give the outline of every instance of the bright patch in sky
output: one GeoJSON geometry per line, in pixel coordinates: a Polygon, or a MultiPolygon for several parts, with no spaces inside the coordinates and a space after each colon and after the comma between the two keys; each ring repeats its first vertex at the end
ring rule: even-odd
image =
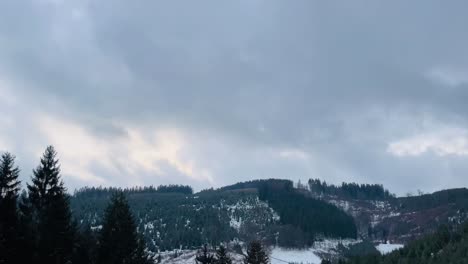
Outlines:
{"type": "Polygon", "coordinates": [[[427,73],[427,77],[441,84],[449,86],[454,87],[464,84],[468,84],[468,68],[443,67],[436,67],[431,70],[427,73]]]}
{"type": "Polygon", "coordinates": [[[456,155],[463,156],[468,154],[468,131],[464,129],[446,129],[441,131],[424,133],[392,142],[388,144],[387,151],[396,156],[418,156],[428,152],[433,153],[439,156],[456,155]]]}
{"type": "MultiPolygon", "coordinates": [[[[194,160],[182,157],[183,152],[187,150],[187,145],[182,134],[175,130],[166,129],[150,132],[136,128],[125,128],[125,134],[114,137],[99,137],[80,125],[75,123],[46,116],[41,116],[38,120],[37,124],[47,141],[57,147],[64,172],[90,184],[111,184],[92,171],[97,166],[116,177],[120,175],[127,175],[127,185],[144,184],[138,175],[144,172],[162,176],[166,173],[161,166],[161,162],[166,163],[184,175],[194,180],[212,182],[211,174],[203,169],[197,167],[194,160]]],[[[38,151],[37,156],[41,154],[42,149],[38,151]]]]}

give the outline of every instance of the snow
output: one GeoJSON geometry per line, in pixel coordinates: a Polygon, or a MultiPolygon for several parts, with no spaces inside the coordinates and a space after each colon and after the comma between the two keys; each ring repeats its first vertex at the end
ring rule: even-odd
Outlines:
{"type": "Polygon", "coordinates": [[[377,250],[382,254],[387,254],[393,251],[404,247],[404,245],[400,244],[393,244],[387,243],[385,244],[380,244],[376,246],[377,250]]]}
{"type": "MultiPolygon", "coordinates": [[[[320,264],[321,260],[314,252],[312,248],[303,250],[296,249],[274,248],[271,251],[270,258],[271,264],[299,263],[304,264],[320,264]]],[[[162,260],[162,264],[191,264],[195,263],[195,257],[197,253],[197,250],[178,250],[178,256],[174,258],[175,251],[171,251],[161,252],[162,260]]],[[[232,259],[234,264],[239,264],[243,263],[244,256],[231,252],[230,255],[232,259]]]]}
{"type": "Polygon", "coordinates": [[[96,231],[98,231],[102,229],[102,225],[97,225],[99,226],[91,226],[91,230],[96,231]]]}
{"type": "MultiPolygon", "coordinates": [[[[326,254],[337,254],[336,249],[340,244],[347,247],[353,244],[361,242],[361,240],[347,239],[323,239],[325,240],[315,242],[313,247],[305,249],[290,249],[278,247],[272,247],[268,249],[271,264],[284,264],[288,263],[309,264],[320,264],[321,262],[319,255],[326,254]]],[[[162,264],[182,264],[189,263],[193,264],[198,250],[176,250],[174,251],[169,251],[161,252],[162,260],[162,264]]],[[[403,247],[403,245],[397,244],[381,244],[376,247],[383,255],[397,249],[403,247]]],[[[243,263],[244,256],[230,251],[230,255],[233,260],[233,264],[239,264],[243,263]]]]}
{"type": "Polygon", "coordinates": [[[154,228],[154,224],[151,222],[147,222],[149,223],[144,224],[144,230],[153,230],[154,228]]]}
{"type": "Polygon", "coordinates": [[[232,227],[238,231],[240,230],[242,223],[242,218],[236,219],[232,216],[231,217],[230,222],[230,226],[232,227]]]}
{"type": "Polygon", "coordinates": [[[356,244],[362,242],[362,240],[350,239],[336,239],[328,238],[323,240],[314,242],[314,246],[313,247],[316,252],[328,253],[336,249],[337,249],[340,244],[346,247],[348,247],[351,245],[356,244]]]}
{"type": "Polygon", "coordinates": [[[270,256],[271,264],[297,263],[310,264],[321,264],[321,259],[316,255],[312,249],[299,250],[295,249],[273,248],[270,256]]]}
{"type": "MultiPolygon", "coordinates": [[[[160,262],[163,264],[194,264],[195,262],[195,258],[198,251],[196,250],[178,250],[177,253],[178,256],[174,258],[175,251],[169,251],[161,252],[162,261],[160,262]]],[[[229,253],[231,258],[233,262],[233,264],[243,264],[243,258],[245,258],[241,255],[237,254],[230,252],[232,253],[229,253]]]]}

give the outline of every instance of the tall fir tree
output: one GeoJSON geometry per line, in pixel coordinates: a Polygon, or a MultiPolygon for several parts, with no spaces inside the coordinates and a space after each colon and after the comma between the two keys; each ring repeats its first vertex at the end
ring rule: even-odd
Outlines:
{"type": "Polygon", "coordinates": [[[216,252],[215,262],[213,263],[218,264],[232,264],[232,261],[229,255],[225,246],[221,245],[220,246],[216,252]]]}
{"type": "Polygon", "coordinates": [[[18,217],[19,225],[18,238],[19,248],[24,252],[30,252],[30,254],[19,254],[17,263],[32,263],[37,253],[35,249],[35,238],[36,238],[34,225],[33,221],[33,217],[32,206],[28,197],[27,191],[23,190],[19,198],[18,205],[18,217]]]}
{"type": "Polygon", "coordinates": [[[76,236],[76,240],[73,254],[72,263],[75,264],[90,264],[95,263],[96,259],[97,242],[97,238],[96,234],[88,224],[80,229],[80,232],[77,232],[76,236]]]}
{"type": "Polygon", "coordinates": [[[104,215],[103,224],[100,236],[97,261],[98,264],[148,264],[154,262],[152,258],[145,250],[144,240],[138,236],[134,219],[130,211],[130,208],[124,194],[122,192],[118,192],[113,195],[104,215]]]}
{"type": "Polygon", "coordinates": [[[262,245],[260,241],[253,241],[249,243],[247,251],[247,254],[244,260],[244,264],[265,264],[269,263],[269,258],[262,245]]]}
{"type": "Polygon", "coordinates": [[[213,254],[210,254],[208,248],[207,244],[205,244],[202,248],[200,252],[196,255],[195,262],[198,264],[209,264],[214,263],[215,259],[213,254]]]}
{"type": "Polygon", "coordinates": [[[41,263],[55,263],[60,264],[69,262],[72,256],[75,232],[72,223],[72,219],[69,202],[69,197],[60,176],[60,168],[55,149],[51,145],[46,149],[40,161],[40,165],[33,171],[32,184],[27,184],[28,192],[28,196],[32,209],[32,220],[35,226],[35,244],[37,252],[36,260],[41,263]]]}
{"type": "Polygon", "coordinates": [[[18,222],[17,201],[20,188],[20,181],[18,180],[19,174],[19,168],[15,166],[14,161],[15,157],[8,152],[1,155],[0,162],[0,264],[16,263],[19,251],[18,238],[18,222]]]}

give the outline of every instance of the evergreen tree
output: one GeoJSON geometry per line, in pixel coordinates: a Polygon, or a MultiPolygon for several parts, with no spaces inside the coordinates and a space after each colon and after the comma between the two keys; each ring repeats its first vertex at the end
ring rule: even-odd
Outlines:
{"type": "Polygon", "coordinates": [[[33,263],[34,256],[38,255],[35,248],[35,230],[32,219],[33,217],[32,206],[28,197],[27,193],[24,189],[20,196],[18,204],[18,223],[19,221],[18,240],[19,248],[24,252],[30,252],[30,254],[18,254],[18,263],[33,263]]]}
{"type": "Polygon", "coordinates": [[[152,258],[146,253],[145,248],[144,241],[137,236],[136,226],[127,201],[123,193],[121,192],[117,192],[112,196],[111,201],[106,210],[103,222],[103,226],[100,234],[97,263],[100,264],[126,264],[153,263],[152,258]]]}
{"type": "Polygon", "coordinates": [[[15,263],[19,247],[18,246],[18,226],[17,203],[18,193],[20,189],[20,181],[18,180],[19,172],[18,167],[15,167],[14,160],[14,156],[7,152],[2,155],[0,159],[0,263],[15,263]]]}
{"type": "Polygon", "coordinates": [[[72,263],[75,264],[86,264],[95,263],[96,259],[97,242],[97,238],[95,234],[91,229],[90,226],[85,226],[87,227],[82,228],[81,232],[77,233],[76,237],[76,241],[73,254],[73,258],[72,263]]]}
{"type": "Polygon", "coordinates": [[[209,253],[207,245],[206,244],[202,247],[201,252],[198,253],[195,259],[196,263],[199,264],[206,264],[215,263],[214,255],[213,255],[209,253]]]}
{"type": "Polygon", "coordinates": [[[244,264],[265,264],[269,263],[269,258],[262,245],[260,241],[252,241],[249,245],[247,250],[247,254],[244,260],[244,264]]]}
{"type": "Polygon", "coordinates": [[[40,165],[33,171],[32,184],[27,186],[28,190],[28,196],[32,209],[32,220],[35,226],[36,234],[37,261],[44,263],[65,263],[71,259],[73,249],[74,237],[74,230],[71,221],[71,212],[69,206],[69,198],[60,176],[60,167],[58,163],[57,154],[53,146],[48,146],[40,161],[40,165]]]}
{"type": "Polygon", "coordinates": [[[29,198],[34,208],[38,210],[44,209],[52,199],[51,198],[58,196],[63,196],[65,193],[65,188],[60,178],[60,168],[57,157],[56,158],[57,154],[53,146],[48,146],[40,161],[40,165],[33,171],[32,183],[31,185],[27,184],[27,186],[29,193],[29,198]]]}
{"type": "Polygon", "coordinates": [[[232,262],[232,261],[227,251],[226,247],[225,247],[222,245],[217,249],[216,254],[215,263],[218,264],[231,264],[232,262]]]}

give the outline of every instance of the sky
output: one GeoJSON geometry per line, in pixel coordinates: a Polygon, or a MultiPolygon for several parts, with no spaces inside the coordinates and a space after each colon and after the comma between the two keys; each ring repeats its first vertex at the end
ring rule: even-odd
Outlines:
{"type": "Polygon", "coordinates": [[[294,181],[318,178],[331,183],[352,182],[382,184],[397,195],[468,186],[468,21],[466,1],[310,1],[242,0],[234,1],[22,0],[2,0],[0,4],[0,150],[15,154],[23,182],[27,182],[47,145],[53,145],[58,152],[64,181],[69,190],[91,185],[114,186],[189,184],[197,190],[260,178],[286,178],[294,181]]]}

